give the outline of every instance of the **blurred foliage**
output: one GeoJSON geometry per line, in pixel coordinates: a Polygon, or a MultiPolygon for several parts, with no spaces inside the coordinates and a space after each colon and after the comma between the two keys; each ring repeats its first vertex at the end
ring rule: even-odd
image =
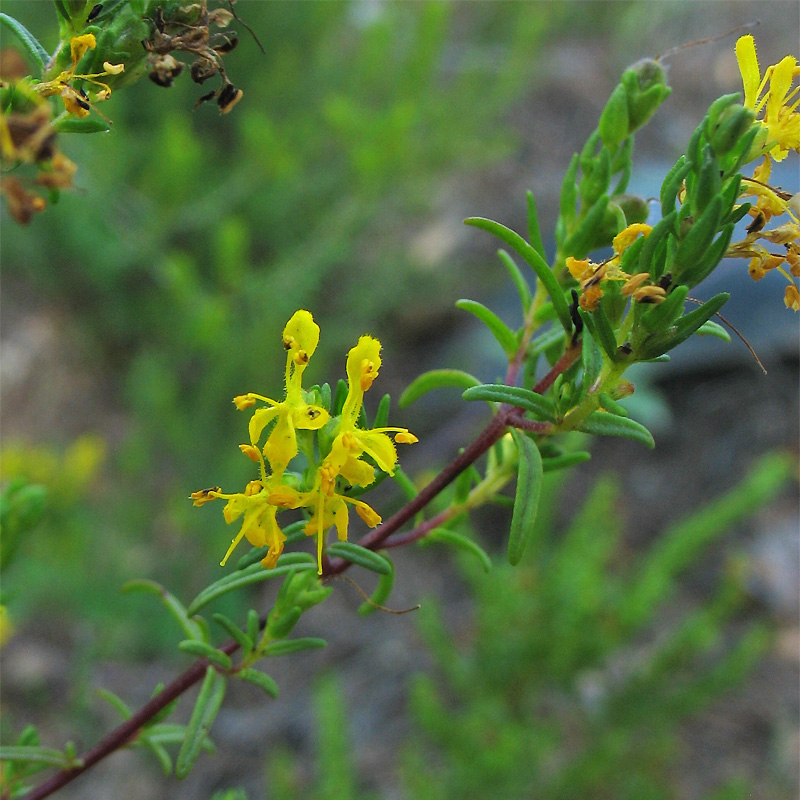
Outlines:
{"type": "MultiPolygon", "coordinates": [[[[743,628],[735,617],[746,601],[740,558],[730,558],[714,596],[694,608],[679,610],[668,604],[681,573],[695,565],[709,545],[770,500],[792,474],[792,457],[774,454],[763,458],[734,490],[665,530],[647,551],[634,558],[624,549],[619,508],[622,488],[611,475],[601,478],[564,531],[553,524],[557,479],[548,475],[533,542],[518,567],[498,563],[487,576],[475,559],[465,556],[461,563],[477,604],[470,629],[449,632],[434,599],[422,603],[420,629],[436,664],[432,672],[417,675],[411,689],[410,708],[415,728],[405,746],[402,771],[406,797],[430,800],[471,797],[516,798],[647,800],[675,797],[675,764],[681,753],[678,726],[744,680],[771,640],[769,629],[760,622],[743,628]]],[[[344,730],[341,692],[329,681],[317,696],[319,772],[327,785],[355,786],[344,730]]],[[[270,762],[270,796],[284,800],[308,796],[365,798],[354,789],[347,794],[302,791],[289,754],[280,753],[270,762]]],[[[751,796],[752,786],[737,774],[706,797],[730,800],[751,796]]]]}
{"type": "MultiPolygon", "coordinates": [[[[534,78],[536,46],[548,29],[564,18],[564,10],[549,4],[531,15],[523,5],[312,3],[247,3],[239,11],[264,45],[266,55],[245,35],[228,68],[246,94],[233,113],[221,118],[204,106],[191,113],[197,89],[186,79],[165,90],[146,80],[116,93],[103,109],[115,121],[112,133],[66,138],[63,145],[78,164],[77,187],[25,228],[4,224],[2,254],[5,276],[23,279],[42,299],[68,308],[98,346],[93,370],[113,376],[111,396],[87,398],[87,419],[107,406],[124,407],[130,415],[121,441],[110,452],[114,488],[100,518],[116,531],[102,545],[116,553],[119,542],[148,542],[156,531],[175,545],[191,545],[194,555],[169,580],[198,587],[210,574],[219,542],[190,511],[189,489],[215,480],[241,482],[246,470],[234,456],[221,464],[218,441],[242,427],[228,399],[246,390],[268,391],[281,384],[280,364],[266,357],[287,316],[299,306],[312,307],[319,318],[340,320],[323,342],[324,353],[341,352],[357,316],[360,333],[382,316],[402,313],[398,303],[429,305],[435,287],[453,276],[420,270],[395,232],[410,229],[436,202],[443,177],[473,171],[509,153],[514,141],[500,116],[534,78]]],[[[55,19],[49,4],[6,2],[3,7],[51,47],[55,19]]],[[[138,566],[157,577],[164,562],[153,555],[138,566]]],[[[65,573],[81,574],[77,562],[61,562],[65,573]]],[[[88,549],[100,544],[86,531],[88,549]]]]}
{"type": "MultiPolygon", "coordinates": [[[[357,319],[359,332],[418,305],[427,309],[452,277],[449,264],[436,273],[413,262],[406,235],[441,199],[442,180],[467,173],[509,154],[515,142],[501,115],[535,78],[537,46],[544,34],[567,17],[559,5],[492,4],[246,3],[239,10],[264,45],[266,55],[245,35],[228,68],[246,94],[233,113],[221,118],[204,106],[191,113],[197,88],[186,79],[165,90],[145,80],[116,93],[102,107],[115,124],[111,133],[65,138],[63,147],[78,164],[77,187],[25,228],[4,224],[2,255],[5,276],[23,279],[41,299],[67,307],[97,345],[93,370],[111,376],[111,395],[87,398],[87,419],[109,405],[128,411],[123,437],[110,451],[113,487],[100,519],[115,531],[102,545],[115,553],[119,542],[148,542],[156,531],[173,546],[192,546],[193,558],[178,564],[170,584],[198,587],[210,574],[219,542],[185,499],[191,488],[215,481],[238,483],[247,473],[235,455],[221,463],[218,441],[242,427],[228,399],[243,391],[269,391],[280,385],[280,364],[266,357],[287,316],[299,306],[311,307],[320,321],[333,320],[320,352],[341,352],[357,319]]],[[[3,6],[52,48],[55,20],[48,4],[9,2],[3,6]]],[[[158,577],[164,560],[143,554],[138,567],[158,577]]],[[[62,562],[66,572],[79,573],[78,562],[62,562]]],[[[117,561],[132,564],[122,550],[117,561]]]]}

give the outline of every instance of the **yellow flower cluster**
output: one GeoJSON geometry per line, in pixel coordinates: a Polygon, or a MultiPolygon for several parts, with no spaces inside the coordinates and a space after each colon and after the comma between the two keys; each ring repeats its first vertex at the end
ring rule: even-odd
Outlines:
{"type": "Polygon", "coordinates": [[[746,238],[729,246],[726,256],[749,258],[749,273],[753,280],[759,280],[772,270],[780,272],[788,281],[784,297],[785,306],[796,311],[800,310],[800,294],[796,279],[800,273],[800,197],[770,185],[771,163],[785,159],[789,151],[800,152],[800,114],[796,110],[800,101],[800,86],[791,87],[800,72],[796,59],[790,55],[768,68],[761,76],[753,36],[745,35],[736,42],[736,53],[744,89],[744,106],[754,111],[763,132],[756,140],[757,150],[753,157],[765,156],[763,162],[755,168],[752,178],[744,178],[741,197],[752,197],[756,200],[749,213],[753,220],[747,229],[746,238]],[[772,219],[785,215],[788,220],[772,228],[766,228],[772,219]],[[770,245],[784,246],[780,252],[768,249],[770,245]]]}
{"type": "Polygon", "coordinates": [[[374,463],[382,471],[392,475],[396,467],[397,453],[389,433],[394,433],[394,442],[413,443],[417,439],[404,428],[360,429],[357,424],[365,394],[377,376],[381,364],[379,340],[364,335],[349,352],[347,362],[348,392],[340,415],[332,420],[327,409],[307,401],[302,385],[302,376],[319,342],[319,328],[308,311],[300,310],[291,317],[283,332],[283,345],[287,352],[284,401],[277,401],[253,392],[235,397],[233,402],[241,410],[265,403],[254,411],[249,424],[250,442],[239,446],[243,453],[259,465],[260,478],[249,482],[242,493],[226,494],[216,487],[192,493],[196,507],[216,498],[228,500],[223,512],[227,524],[244,515],[242,526],[222,560],[223,566],[243,536],[255,547],[269,546],[269,551],[261,563],[266,567],[274,566],[283,549],[286,538],[277,521],[277,512],[288,509],[306,509],[305,534],[317,536],[318,570],[322,573],[322,554],[327,530],[335,526],[339,540],[347,540],[350,504],[370,527],[381,523],[381,517],[367,504],[338,491],[340,482],[355,487],[367,487],[375,481],[374,463]],[[330,423],[330,444],[326,448],[316,436],[316,445],[305,446],[301,450],[309,463],[304,481],[285,471],[299,451],[298,431],[319,431],[330,423]],[[263,447],[259,446],[263,432],[271,426],[263,447]]]}
{"type": "Polygon", "coordinates": [[[778,161],[785,158],[789,150],[798,151],[800,147],[800,113],[796,112],[800,98],[795,99],[800,87],[791,88],[794,80],[800,73],[797,61],[793,56],[786,56],[778,64],[767,67],[762,78],[759,67],[753,35],[745,35],[738,39],[735,49],[744,89],[744,106],[754,111],[757,117],[762,115],[758,121],[766,133],[758,141],[761,152],[778,161]]]}
{"type": "Polygon", "coordinates": [[[61,72],[55,79],[36,84],[36,90],[44,97],[60,95],[68,114],[81,118],[88,116],[92,107],[88,96],[84,90],[73,86],[72,81],[85,81],[101,88],[93,94],[96,101],[108,99],[112,93],[108,85],[97,80],[97,78],[112,75],[117,75],[124,71],[124,64],[115,65],[108,62],[103,63],[104,72],[88,74],[76,74],[75,70],[86,52],[96,47],[96,37],[90,33],[73,37],[70,43],[71,65],[68,69],[61,72]]]}
{"type": "Polygon", "coordinates": [[[652,229],[649,225],[642,223],[635,223],[622,230],[613,240],[614,256],[599,264],[595,264],[587,259],[579,260],[569,256],[566,260],[566,266],[571,275],[579,282],[581,290],[579,304],[584,310],[591,311],[595,310],[603,294],[603,284],[609,281],[622,282],[622,294],[632,296],[634,300],[641,302],[658,303],[664,299],[665,291],[661,286],[653,285],[650,274],[645,272],[632,275],[622,270],[620,266],[623,254],[641,234],[646,237],[652,229]]]}

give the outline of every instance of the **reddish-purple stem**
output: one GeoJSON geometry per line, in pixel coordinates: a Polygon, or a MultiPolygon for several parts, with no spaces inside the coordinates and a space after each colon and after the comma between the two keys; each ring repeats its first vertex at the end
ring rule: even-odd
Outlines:
{"type": "MultiPolygon", "coordinates": [[[[503,436],[509,426],[538,431],[545,430],[550,424],[525,419],[521,408],[504,405],[474,441],[448,465],[414,498],[385,522],[361,539],[359,545],[375,550],[382,546],[395,547],[420,539],[444,521],[442,513],[388,543],[386,539],[420,511],[438,494],[503,436]]],[[[105,737],[94,747],[79,758],[80,766],[60,771],[25,795],[24,800],[42,800],[66,785],[107,756],[135,738],[144,725],[170,703],[203,678],[210,662],[200,658],[129,718],[105,737]]],[[[540,394],[547,390],[561,373],[574,363],[580,353],[580,346],[572,345],[532,390],[540,394]]],[[[344,572],[351,564],[343,558],[324,563],[324,578],[344,572]]],[[[219,648],[230,656],[239,649],[238,643],[231,640],[219,648]]]]}
{"type": "MultiPolygon", "coordinates": [[[[205,658],[195,662],[129,718],[100,741],[97,745],[80,757],[81,765],[60,771],[25,795],[24,800],[40,800],[50,795],[70,782],[104,758],[134,739],[144,725],[166,706],[203,678],[210,663],[205,658]]],[[[234,640],[219,648],[229,655],[233,654],[240,646],[234,640]]]]}

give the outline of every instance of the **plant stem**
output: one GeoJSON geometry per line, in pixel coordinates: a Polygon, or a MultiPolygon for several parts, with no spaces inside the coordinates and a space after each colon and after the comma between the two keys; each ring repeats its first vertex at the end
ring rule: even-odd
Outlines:
{"type": "MultiPolygon", "coordinates": [[[[538,423],[524,418],[522,409],[504,404],[476,439],[435,477],[421,492],[385,522],[362,538],[359,544],[373,550],[380,548],[387,538],[425,507],[462,472],[470,466],[504,435],[511,426],[529,429],[534,424],[550,427],[550,423],[538,423]]],[[[116,750],[134,740],[142,728],[167,705],[204,678],[209,662],[205,659],[199,659],[171,682],[158,694],[78,759],[81,765],[60,771],[25,795],[23,800],[42,800],[57,791],[116,750]]],[[[534,391],[542,393],[548,389],[559,375],[571,366],[580,355],[580,344],[569,347],[547,374],[534,386],[534,391]]],[[[410,543],[422,537],[446,520],[445,512],[442,512],[386,545],[392,547],[410,543]]],[[[342,573],[352,565],[346,559],[336,559],[324,565],[323,578],[342,573]]],[[[239,649],[238,643],[232,640],[218,648],[229,656],[239,649]]]]}
{"type": "MultiPolygon", "coordinates": [[[[209,663],[206,659],[199,659],[170,683],[159,693],[124,722],[106,736],[94,747],[79,758],[80,766],[60,771],[25,795],[23,800],[41,800],[57,791],[116,750],[135,739],[141,728],[167,705],[204,678],[209,663]]],[[[234,641],[230,641],[219,648],[229,655],[233,654],[240,646],[234,641]]]]}

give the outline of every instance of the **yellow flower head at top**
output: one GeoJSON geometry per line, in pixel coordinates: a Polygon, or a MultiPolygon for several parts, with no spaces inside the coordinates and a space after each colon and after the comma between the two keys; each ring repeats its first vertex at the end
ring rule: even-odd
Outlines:
{"type": "Polygon", "coordinates": [[[329,449],[317,443],[302,447],[309,466],[303,475],[286,472],[287,466],[298,452],[297,430],[319,430],[330,420],[326,408],[306,402],[302,387],[302,375],[319,342],[319,329],[308,310],[294,313],[283,331],[283,345],[287,352],[285,377],[286,397],[281,402],[253,393],[236,396],[233,401],[239,409],[249,408],[261,400],[268,407],[256,409],[249,423],[251,443],[239,446],[243,453],[259,464],[261,479],[249,482],[242,493],[226,494],[217,486],[191,494],[194,505],[199,506],[216,499],[225,499],[224,518],[229,524],[243,516],[242,525],[221,563],[225,563],[243,537],[255,547],[268,547],[262,563],[266,567],[274,567],[287,539],[277,521],[277,512],[286,509],[307,509],[308,519],[304,528],[305,534],[317,536],[318,570],[322,573],[322,552],[327,530],[335,526],[340,540],[347,539],[350,505],[371,528],[380,523],[381,518],[366,502],[349,496],[336,484],[339,476],[350,486],[366,487],[375,481],[375,466],[391,475],[396,468],[397,456],[390,432],[397,442],[414,443],[417,437],[402,428],[360,429],[357,424],[365,394],[377,376],[381,365],[380,343],[371,336],[362,336],[356,346],[350,350],[347,361],[348,391],[341,413],[332,423],[332,442],[329,449]],[[273,425],[262,452],[257,446],[262,433],[269,424],[273,425]]]}
{"type": "Polygon", "coordinates": [[[274,426],[263,449],[263,454],[269,463],[273,473],[282,473],[298,451],[296,430],[318,430],[326,424],[329,418],[328,412],[320,406],[307,403],[303,395],[302,376],[319,342],[319,328],[309,311],[301,310],[295,313],[284,328],[283,345],[287,352],[285,375],[286,396],[284,401],[280,402],[252,393],[235,397],[234,402],[240,410],[251,406],[260,400],[269,404],[267,408],[256,409],[250,421],[249,428],[251,446],[256,447],[265,427],[274,421],[274,426]]]}
{"type": "Polygon", "coordinates": [[[318,502],[314,516],[305,529],[308,535],[317,535],[318,566],[321,572],[321,559],[325,531],[334,524],[340,539],[346,539],[348,519],[347,504],[352,504],[361,518],[372,527],[380,523],[380,517],[368,504],[335,492],[336,478],[341,475],[352,486],[366,487],[375,481],[374,465],[363,460],[364,454],[372,459],[381,471],[393,475],[397,460],[395,445],[388,433],[395,433],[395,441],[403,443],[415,443],[417,438],[404,428],[387,427],[365,430],[356,427],[365,392],[372,386],[381,366],[380,341],[370,336],[362,336],[355,347],[349,351],[347,362],[348,390],[330,450],[319,470],[318,502]]]}
{"type": "Polygon", "coordinates": [[[754,38],[749,34],[738,38],[735,49],[744,89],[744,105],[758,115],[763,112],[763,116],[759,121],[766,132],[766,140],[760,145],[760,153],[767,154],[776,161],[782,160],[790,150],[800,151],[800,114],[796,111],[800,98],[795,99],[800,87],[791,88],[793,81],[800,73],[797,61],[793,56],[786,56],[778,64],[767,67],[762,77],[759,67],[754,38]]]}

